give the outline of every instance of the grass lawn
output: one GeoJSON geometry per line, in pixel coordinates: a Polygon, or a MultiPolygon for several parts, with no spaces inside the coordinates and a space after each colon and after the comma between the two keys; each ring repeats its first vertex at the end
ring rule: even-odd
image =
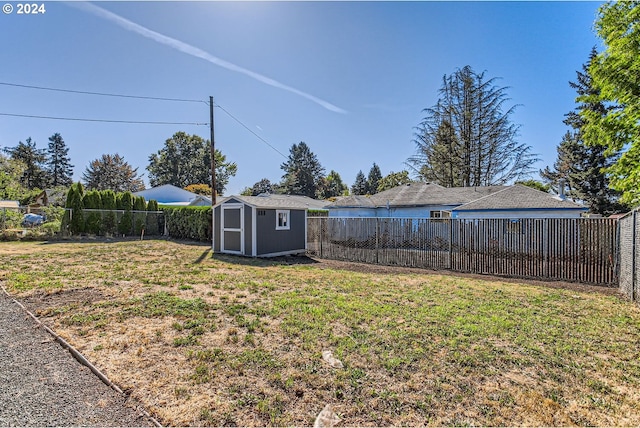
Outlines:
{"type": "Polygon", "coordinates": [[[371,273],[350,269],[350,264],[254,260],[211,254],[207,245],[162,241],[86,242],[50,243],[0,243],[0,280],[6,289],[79,350],[118,385],[142,401],[148,410],[166,425],[310,425],[326,403],[331,403],[342,420],[338,426],[435,425],[640,425],[640,308],[614,295],[573,288],[565,289],[407,270],[371,273]],[[330,350],[345,366],[334,369],[322,360],[322,351],[330,350]]]}

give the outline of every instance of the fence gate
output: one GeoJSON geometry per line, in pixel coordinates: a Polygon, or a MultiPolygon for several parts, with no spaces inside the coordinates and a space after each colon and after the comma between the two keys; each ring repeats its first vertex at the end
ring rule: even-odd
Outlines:
{"type": "Polygon", "coordinates": [[[244,222],[244,208],[243,204],[234,204],[230,203],[221,205],[221,252],[236,254],[244,254],[244,230],[243,226],[244,222]]]}

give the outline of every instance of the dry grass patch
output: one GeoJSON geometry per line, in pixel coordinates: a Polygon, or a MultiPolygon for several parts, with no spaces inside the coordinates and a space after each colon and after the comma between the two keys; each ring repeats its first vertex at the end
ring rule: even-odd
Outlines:
{"type": "Polygon", "coordinates": [[[414,270],[369,273],[360,264],[355,271],[306,259],[269,261],[211,255],[207,246],[161,241],[54,243],[16,243],[0,245],[0,279],[9,291],[23,301],[115,381],[136,396],[164,423],[175,425],[234,425],[257,426],[310,425],[326,403],[331,403],[345,426],[421,425],[640,425],[640,308],[613,295],[425,273],[414,270]],[[335,370],[323,362],[321,352],[329,348],[345,367],[335,370]]]}

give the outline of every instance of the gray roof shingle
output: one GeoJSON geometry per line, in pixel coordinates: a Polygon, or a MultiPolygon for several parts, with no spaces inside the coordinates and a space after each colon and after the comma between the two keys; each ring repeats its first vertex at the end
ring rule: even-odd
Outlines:
{"type": "Polygon", "coordinates": [[[458,207],[454,211],[461,211],[509,209],[581,209],[586,210],[586,207],[567,200],[562,200],[553,195],[522,185],[517,184],[512,186],[505,186],[503,190],[483,197],[458,207]]]}
{"type": "Polygon", "coordinates": [[[222,201],[223,202],[230,198],[238,200],[260,209],[277,209],[281,208],[288,209],[323,209],[329,203],[326,201],[313,199],[305,196],[273,194],[264,194],[257,196],[240,196],[234,195],[222,201]]]}

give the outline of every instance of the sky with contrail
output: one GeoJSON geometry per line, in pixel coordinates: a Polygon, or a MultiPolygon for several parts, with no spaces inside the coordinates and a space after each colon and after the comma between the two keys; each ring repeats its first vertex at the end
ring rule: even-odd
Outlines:
{"type": "Polygon", "coordinates": [[[343,109],[322,99],[282,83],[278,81],[258,73],[229,62],[215,56],[201,49],[181,41],[162,34],[140,25],[109,11],[90,3],[72,2],[70,5],[109,21],[128,31],[133,32],[157,42],[194,57],[199,58],[218,66],[247,76],[267,85],[290,92],[313,102],[321,106],[330,111],[343,114],[348,113],[343,109]]]}

